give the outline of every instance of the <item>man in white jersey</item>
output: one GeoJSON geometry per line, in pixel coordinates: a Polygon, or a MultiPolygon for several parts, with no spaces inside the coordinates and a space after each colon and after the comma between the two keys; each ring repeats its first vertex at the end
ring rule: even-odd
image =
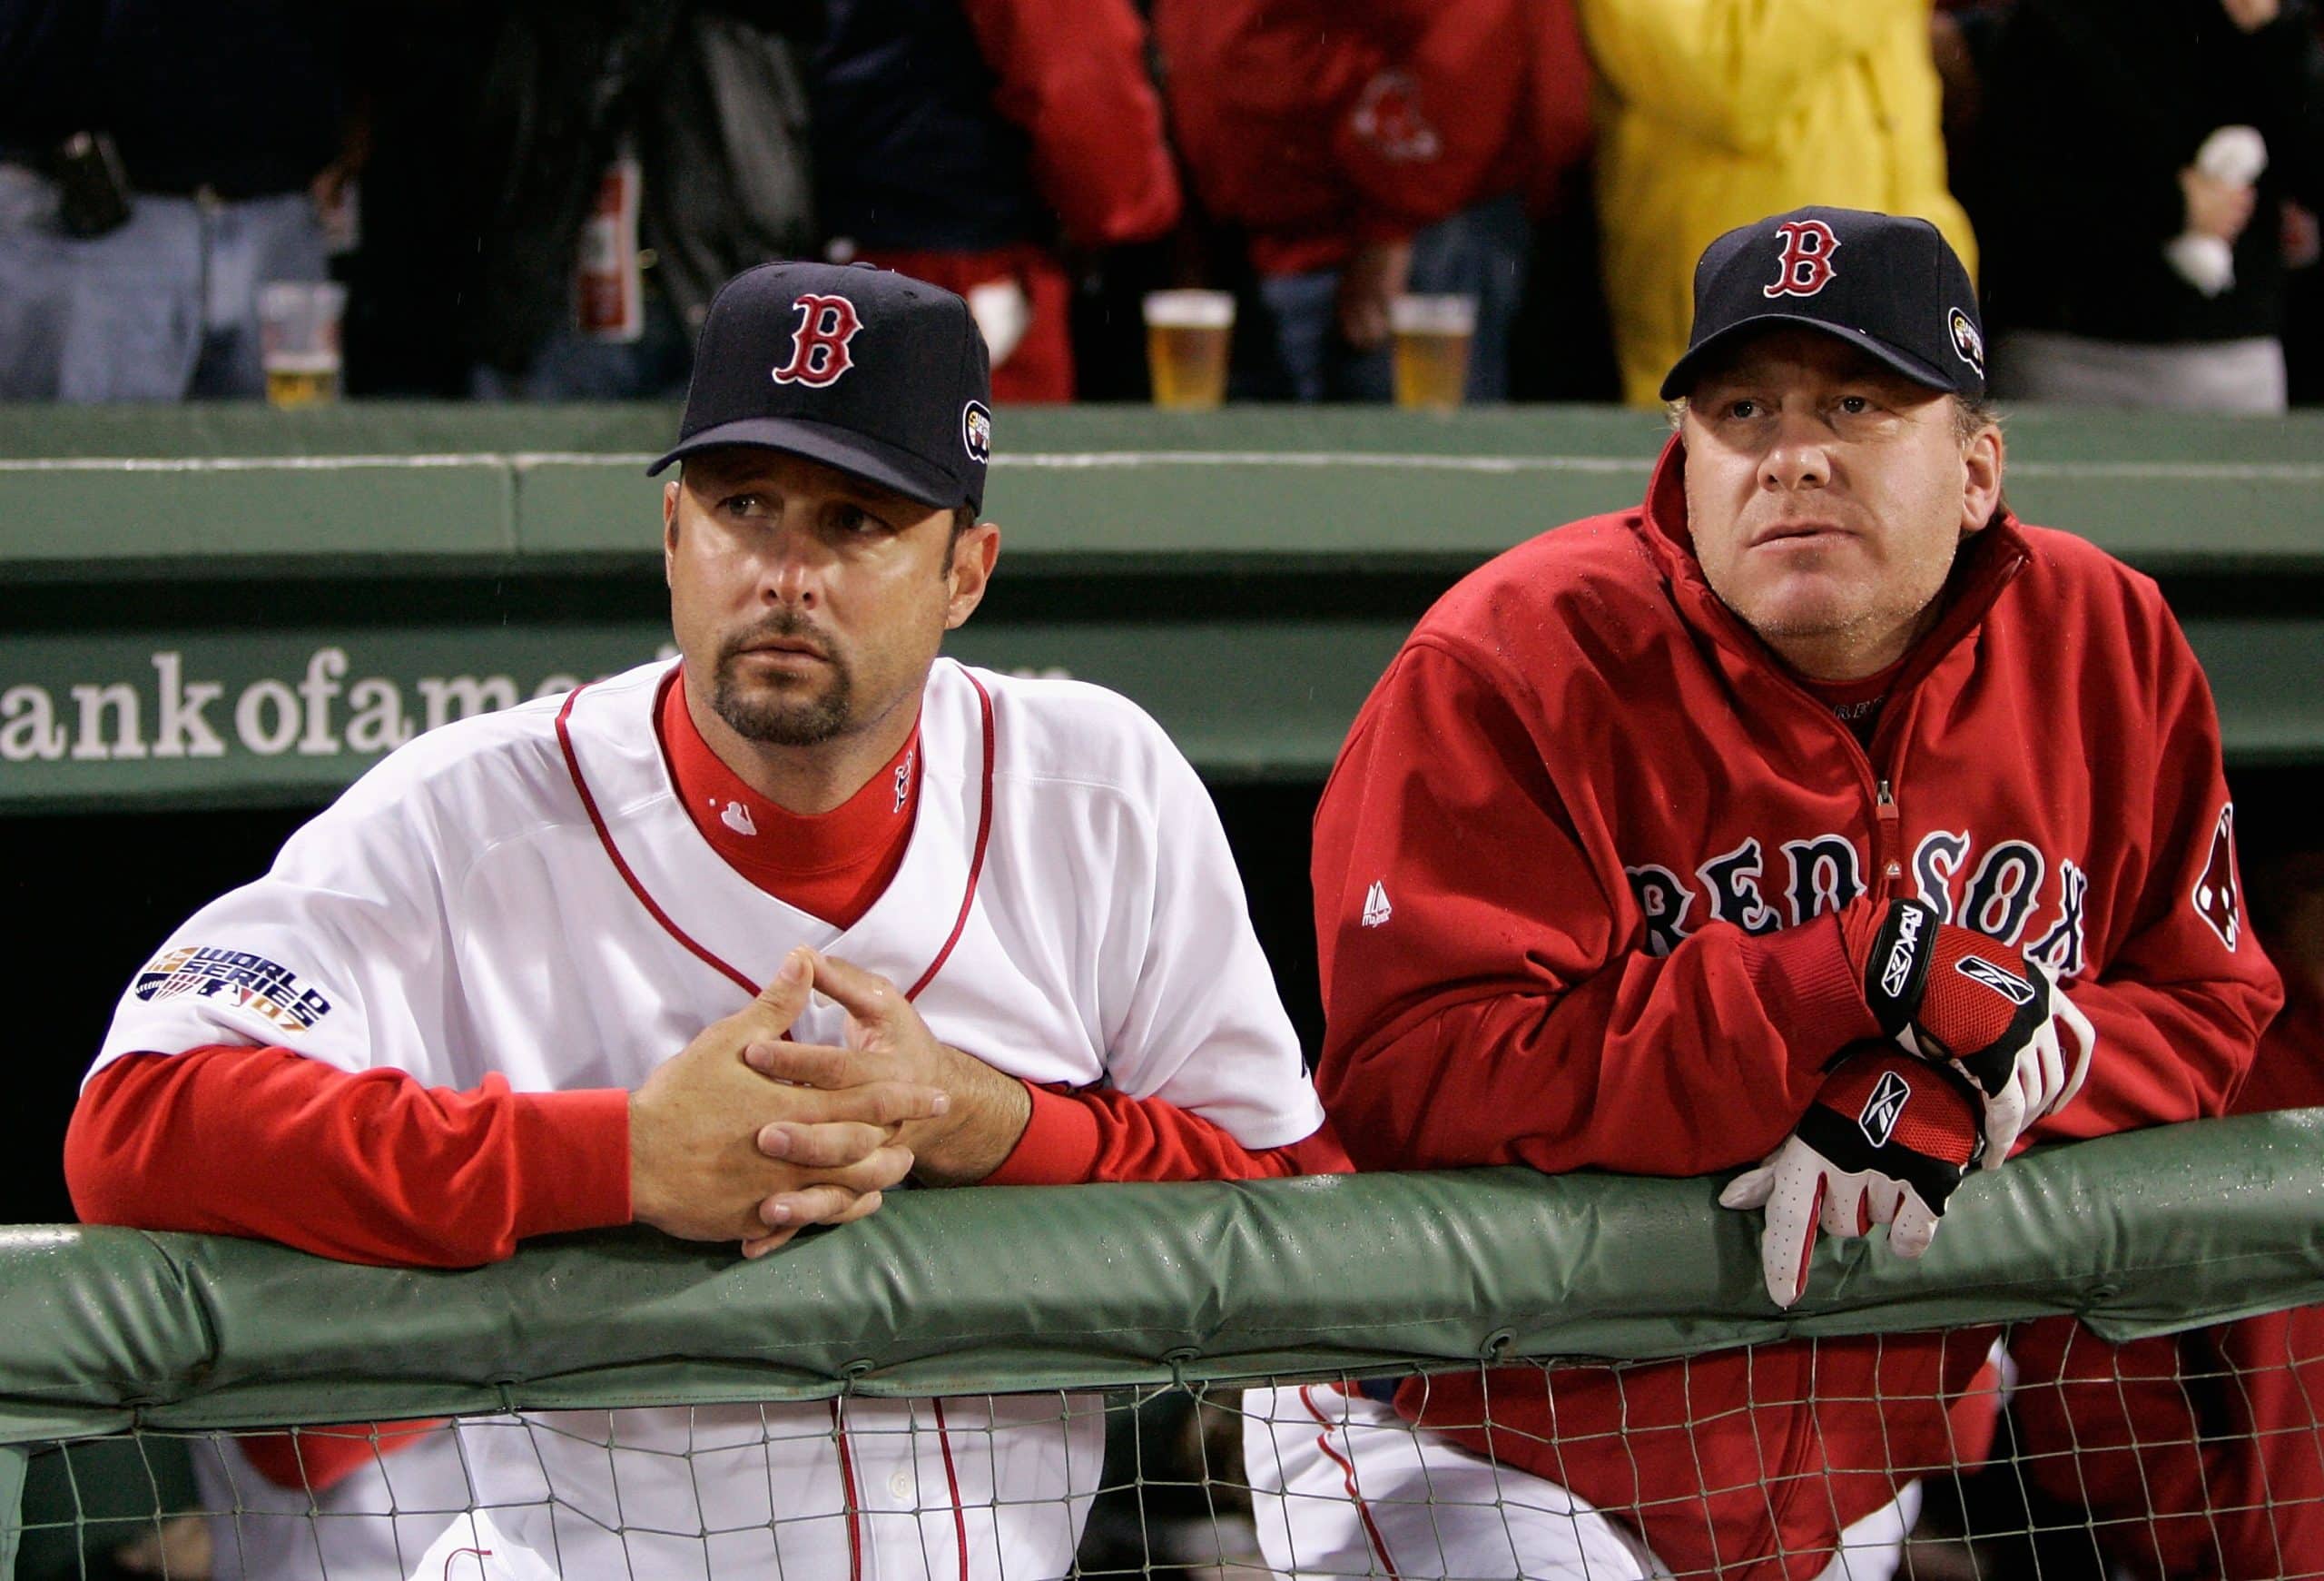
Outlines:
{"type": "MultiPolygon", "coordinates": [[[[268,875],[205,906],[170,938],[125,993],[74,1116],[65,1164],[86,1220],[263,1236],[349,1260],[458,1267],[507,1256],[525,1236],[635,1221],[763,1255],[803,1228],[862,1217],[891,1185],[1249,1177],[1345,1167],[1306,1080],[1213,806],[1190,766],[1138,708],[1095,687],[978,672],[938,657],[941,636],[973,612],[998,560],[1000,529],[978,520],[991,435],[987,351],[961,300],[873,269],[775,263],[731,281],[707,317],[663,511],[665,565],[680,658],[427,734],[389,757],[287,843],[268,875]]],[[[359,1576],[483,1575],[1052,1576],[1066,1573],[1100,1460],[1096,1402],[1046,1398],[542,1414],[391,1436],[403,1453],[261,1439],[231,1448],[203,1473],[219,1503],[220,1574],[359,1576]]]]}

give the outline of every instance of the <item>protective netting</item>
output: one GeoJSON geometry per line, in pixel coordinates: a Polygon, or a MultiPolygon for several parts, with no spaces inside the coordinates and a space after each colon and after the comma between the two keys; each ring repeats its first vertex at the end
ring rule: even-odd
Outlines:
{"type": "Polygon", "coordinates": [[[30,1448],[16,1576],[312,1576],[474,1581],[547,1576],[1000,1577],[1148,1575],[1429,1577],[2040,1577],[2324,1576],[2324,1309],[2301,1308],[2115,1346],[2064,1317],[1946,1332],[1782,1342],[1669,1361],[1565,1364],[1513,1361],[1401,1376],[1309,1375],[1239,1387],[1211,1383],[899,1399],[555,1411],[244,1435],[155,1429],[30,1448]]]}

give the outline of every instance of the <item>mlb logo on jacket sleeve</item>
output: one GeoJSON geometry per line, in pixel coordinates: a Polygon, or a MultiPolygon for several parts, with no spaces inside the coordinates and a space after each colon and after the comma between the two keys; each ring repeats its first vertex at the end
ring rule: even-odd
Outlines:
{"type": "Polygon", "coordinates": [[[2238,949],[2240,934],[2240,887],[2234,854],[2232,823],[2232,802],[2224,804],[2216,822],[2205,866],[2190,896],[2194,908],[2230,953],[2238,949]]]}

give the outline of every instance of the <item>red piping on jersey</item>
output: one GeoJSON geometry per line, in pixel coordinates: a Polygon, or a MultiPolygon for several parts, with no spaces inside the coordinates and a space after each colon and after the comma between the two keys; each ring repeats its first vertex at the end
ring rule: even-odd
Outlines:
{"type": "MultiPolygon", "coordinates": [[[[761,986],[683,931],[652,897],[621,854],[586,783],[571,740],[567,719],[585,685],[569,693],[556,719],[556,730],[568,772],[603,848],[630,890],[655,922],[684,948],[755,997],[761,986]]],[[[940,972],[963,934],[975,898],[991,826],[995,766],[996,729],[992,703],[983,686],[963,670],[963,676],[977,693],[980,705],[982,763],[979,826],[961,904],[950,935],[927,968],[904,995],[914,1000],[940,972]]]]}
{"type": "Polygon", "coordinates": [[[1392,1581],[1400,1581],[1387,1546],[1376,1527],[1367,1503],[1358,1490],[1352,1459],[1343,1457],[1332,1448],[1329,1439],[1334,1424],[1316,1407],[1312,1398],[1312,1386],[1302,1386],[1299,1390],[1300,1400],[1311,1415],[1324,1428],[1315,1440],[1320,1450],[1343,1470],[1345,1491],[1356,1508],[1369,1544],[1384,1575],[1392,1581]]]}
{"type": "Polygon", "coordinates": [[[842,1477],[850,1558],[849,1581],[861,1581],[862,1566],[859,1503],[851,1453],[840,1399],[834,1398],[829,1402],[842,1477]]]}
{"type": "Polygon", "coordinates": [[[955,1525],[960,1581],[970,1581],[970,1570],[966,1546],[968,1538],[959,1480],[950,1443],[942,1399],[932,1401],[955,1525]]]}
{"type": "Polygon", "coordinates": [[[628,887],[655,921],[688,951],[742,987],[746,994],[755,997],[760,986],[688,935],[659,906],[634,874],[618,849],[586,784],[570,738],[568,717],[584,687],[577,687],[568,695],[555,721],[558,741],[569,773],[602,845],[628,887]]]}
{"type": "Polygon", "coordinates": [[[920,979],[905,993],[906,1000],[914,1000],[940,971],[963,933],[977,890],[991,825],[995,775],[996,731],[993,708],[988,692],[974,677],[963,669],[962,674],[978,694],[981,716],[982,776],[980,818],[968,879],[960,912],[945,944],[920,979]]]}

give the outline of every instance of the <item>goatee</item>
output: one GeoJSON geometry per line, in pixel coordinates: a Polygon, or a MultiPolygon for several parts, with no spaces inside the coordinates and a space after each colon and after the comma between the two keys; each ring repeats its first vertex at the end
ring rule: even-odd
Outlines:
{"type": "Polygon", "coordinates": [[[852,677],[843,659],[829,647],[806,620],[788,613],[728,640],[722,647],[716,664],[710,704],[719,717],[743,738],[768,745],[799,746],[820,745],[845,731],[852,722],[852,677]],[[785,698],[771,688],[746,687],[739,676],[736,661],[747,650],[774,638],[803,637],[814,643],[830,672],[821,695],[808,698],[785,698]]]}

